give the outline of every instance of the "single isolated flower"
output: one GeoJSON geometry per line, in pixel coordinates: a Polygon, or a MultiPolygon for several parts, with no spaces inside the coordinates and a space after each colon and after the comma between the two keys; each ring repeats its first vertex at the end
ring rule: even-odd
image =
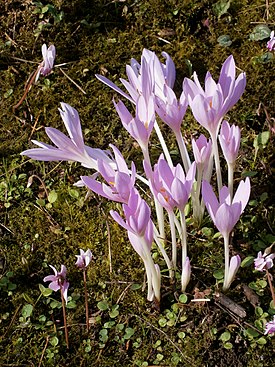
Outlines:
{"type": "Polygon", "coordinates": [[[86,269],[86,268],[89,264],[93,257],[91,250],[89,248],[85,253],[84,250],[80,249],[80,255],[74,255],[77,257],[77,261],[76,261],[75,265],[81,269],[86,269]]]}
{"type": "Polygon", "coordinates": [[[264,333],[265,335],[270,334],[271,334],[275,333],[275,314],[273,317],[273,321],[267,322],[265,326],[265,333],[264,333]]]}
{"type": "Polygon", "coordinates": [[[198,168],[203,168],[201,169],[207,168],[212,150],[212,143],[211,139],[207,140],[205,136],[202,133],[199,138],[196,140],[192,139],[192,145],[194,157],[197,167],[198,168]]]}
{"type": "Polygon", "coordinates": [[[50,45],[48,49],[45,43],[42,46],[42,53],[43,59],[42,66],[40,72],[43,76],[47,76],[51,71],[53,68],[56,54],[56,50],[54,45],[50,45]]]}
{"type": "Polygon", "coordinates": [[[264,253],[263,255],[261,251],[259,252],[258,253],[257,258],[254,259],[254,262],[255,270],[261,271],[262,272],[266,270],[264,269],[271,269],[269,268],[273,267],[273,260],[275,257],[275,253],[270,254],[268,255],[264,253]]]}
{"type": "Polygon", "coordinates": [[[61,290],[63,296],[65,300],[67,304],[68,298],[67,294],[69,286],[69,282],[66,279],[67,270],[65,266],[61,264],[61,270],[59,273],[54,266],[49,265],[53,270],[55,275],[51,275],[44,277],[43,281],[46,282],[50,281],[49,288],[56,292],[56,291],[61,290]]]}
{"type": "Polygon", "coordinates": [[[270,52],[273,50],[275,50],[275,35],[273,30],[270,34],[270,39],[267,43],[267,47],[270,52]]]}

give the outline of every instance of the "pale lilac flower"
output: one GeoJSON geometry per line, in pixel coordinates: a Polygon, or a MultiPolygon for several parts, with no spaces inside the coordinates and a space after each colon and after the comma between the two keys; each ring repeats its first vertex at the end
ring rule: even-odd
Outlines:
{"type": "Polygon", "coordinates": [[[270,52],[274,49],[275,49],[275,39],[274,32],[273,30],[270,34],[270,39],[267,43],[267,47],[270,52]]]}
{"type": "Polygon", "coordinates": [[[264,253],[263,255],[261,251],[259,252],[258,253],[257,258],[254,259],[254,262],[255,270],[261,271],[261,272],[266,270],[264,269],[270,269],[272,266],[273,268],[273,260],[275,257],[275,253],[274,253],[267,255],[264,253]]]}
{"type": "Polygon", "coordinates": [[[175,167],[170,167],[167,162],[161,153],[157,164],[155,164],[151,179],[150,180],[150,186],[152,191],[159,202],[167,211],[172,212],[175,206],[181,210],[183,210],[187,202],[192,189],[192,186],[195,178],[196,166],[195,162],[193,163],[185,176],[182,166],[179,164],[175,167]]]}
{"type": "Polygon", "coordinates": [[[152,95],[146,100],[142,95],[137,99],[136,108],[136,116],[133,118],[131,114],[126,107],[122,101],[120,101],[117,103],[113,102],[118,113],[124,127],[130,134],[138,143],[143,151],[147,150],[148,143],[150,135],[154,126],[155,119],[155,115],[154,102],[152,95]]]}
{"type": "Polygon", "coordinates": [[[190,280],[191,274],[191,267],[189,257],[186,257],[183,265],[181,279],[181,291],[184,292],[185,292],[187,286],[190,280]]]}
{"type": "Polygon", "coordinates": [[[111,210],[110,213],[114,220],[124,228],[128,231],[128,235],[129,239],[133,246],[136,251],[143,259],[147,257],[148,250],[151,250],[153,239],[153,224],[151,218],[151,212],[150,208],[146,202],[141,198],[139,194],[134,187],[131,191],[129,198],[128,203],[122,205],[125,218],[125,222],[122,218],[116,211],[111,210]],[[147,249],[144,249],[144,246],[139,242],[139,237],[144,238],[146,245],[147,249]]]}
{"type": "Polygon", "coordinates": [[[105,152],[100,149],[92,148],[85,145],[84,142],[78,112],[68,104],[64,103],[61,103],[62,109],[58,109],[62,118],[69,135],[68,137],[57,129],[49,127],[45,128],[47,135],[56,146],[55,147],[48,144],[32,140],[32,142],[40,147],[23,151],[20,155],[25,155],[33,159],[43,161],[76,161],[81,163],[84,167],[97,169],[97,160],[99,159],[103,160],[109,164],[113,164],[112,160],[105,152]]]}
{"type": "Polygon", "coordinates": [[[130,195],[128,203],[122,205],[125,218],[125,220],[115,211],[111,210],[110,213],[114,220],[120,225],[127,230],[128,237],[133,247],[142,259],[144,263],[146,271],[148,283],[148,291],[147,298],[152,301],[155,297],[160,302],[160,272],[158,267],[153,261],[151,254],[151,250],[153,239],[153,223],[151,219],[151,213],[150,208],[146,202],[142,199],[136,189],[133,188],[130,195]]]}
{"type": "Polygon", "coordinates": [[[228,272],[228,276],[226,280],[226,283],[224,283],[224,288],[227,289],[228,289],[233,281],[238,270],[241,264],[241,259],[239,255],[235,255],[237,256],[232,256],[230,260],[229,270],[228,272]]]}
{"type": "Polygon", "coordinates": [[[248,177],[246,180],[240,182],[237,190],[231,203],[230,195],[228,187],[223,186],[219,193],[219,202],[216,196],[211,185],[207,181],[203,181],[202,186],[202,195],[208,211],[215,225],[223,236],[223,237],[227,237],[230,233],[239,219],[247,204],[249,199],[250,193],[250,182],[248,177]]]}
{"type": "Polygon", "coordinates": [[[86,268],[89,264],[93,257],[91,250],[89,248],[85,253],[84,250],[80,249],[80,255],[75,255],[77,258],[77,260],[75,264],[78,267],[82,269],[86,269],[86,268]]]}
{"type": "Polygon", "coordinates": [[[180,131],[182,122],[188,106],[188,101],[183,91],[181,95],[179,101],[178,100],[175,94],[171,88],[165,84],[163,90],[163,97],[156,97],[155,101],[155,105],[156,111],[159,116],[174,132],[179,133],[180,131]]]}
{"type": "Polygon", "coordinates": [[[208,142],[206,138],[202,133],[199,138],[196,140],[192,139],[192,145],[194,157],[197,167],[201,167],[203,168],[208,166],[209,161],[212,149],[212,142],[209,138],[208,142]]]}
{"type": "Polygon", "coordinates": [[[135,166],[133,161],[131,167],[131,175],[129,174],[129,170],[125,161],[122,155],[118,149],[114,146],[110,144],[110,145],[114,152],[115,157],[114,162],[116,165],[113,169],[109,164],[102,160],[97,160],[98,171],[105,180],[107,184],[99,182],[94,178],[90,176],[81,176],[81,180],[87,187],[87,188],[100,195],[114,201],[125,203],[127,203],[129,198],[130,193],[135,184],[136,172],[135,166]]]}
{"type": "Polygon", "coordinates": [[[146,100],[153,92],[157,95],[161,95],[165,84],[171,88],[173,88],[176,73],[174,64],[169,55],[165,52],[162,53],[166,60],[165,64],[161,63],[155,53],[144,48],[141,58],[141,64],[139,64],[137,60],[131,58],[131,64],[126,66],[126,73],[129,81],[121,78],[120,80],[127,90],[129,94],[126,93],[107,78],[100,75],[95,75],[98,79],[135,104],[138,99],[142,94],[146,100]]]}
{"type": "Polygon", "coordinates": [[[56,50],[54,45],[50,45],[48,49],[45,43],[42,46],[43,64],[40,73],[44,76],[48,75],[51,71],[53,67],[56,54],[56,50]]]}
{"type": "Polygon", "coordinates": [[[46,282],[50,281],[49,288],[56,292],[57,291],[61,290],[63,296],[65,300],[67,304],[68,299],[67,292],[68,292],[69,284],[66,279],[67,270],[65,266],[61,264],[61,270],[59,273],[54,266],[49,265],[53,270],[55,275],[51,275],[44,277],[43,281],[46,282]]]}
{"type": "Polygon", "coordinates": [[[188,98],[189,104],[192,110],[194,116],[197,121],[210,132],[211,136],[217,136],[219,125],[222,119],[229,110],[229,109],[233,107],[240,98],[244,91],[246,83],[246,78],[245,73],[241,73],[236,80],[235,77],[236,71],[235,62],[232,55],[227,58],[222,67],[218,83],[215,82],[208,71],[205,78],[205,89],[203,89],[199,81],[196,73],[194,73],[194,81],[187,78],[184,79],[183,88],[188,98]]]}
{"type": "Polygon", "coordinates": [[[228,122],[224,120],[221,126],[219,137],[220,144],[225,158],[228,164],[234,164],[237,158],[238,153],[239,149],[241,136],[239,127],[234,125],[230,126],[228,122]]]}
{"type": "Polygon", "coordinates": [[[271,334],[275,333],[275,314],[273,317],[273,321],[267,322],[265,326],[265,333],[264,333],[265,335],[270,334],[271,334]]]}

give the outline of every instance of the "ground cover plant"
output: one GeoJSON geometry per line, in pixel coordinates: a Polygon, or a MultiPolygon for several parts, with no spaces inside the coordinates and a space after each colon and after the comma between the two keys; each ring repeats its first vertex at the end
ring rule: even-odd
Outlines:
{"type": "Polygon", "coordinates": [[[274,251],[274,193],[272,189],[274,124],[273,37],[274,4],[263,1],[246,1],[124,2],[71,1],[26,2],[6,1],[1,6],[1,152],[2,158],[1,187],[1,327],[1,364],[6,365],[80,365],[167,366],[191,364],[195,366],[271,366],[274,352],[274,293],[272,280],[274,251]],[[136,62],[132,63],[132,73],[124,68],[132,58],[141,64],[141,95],[134,97],[139,84],[128,85],[124,80],[140,69],[136,62]],[[154,102],[150,82],[156,64],[165,81],[158,92],[154,83],[154,102]],[[215,161],[212,179],[203,176],[202,151],[207,162],[215,161]],[[87,167],[97,169],[107,181],[104,187],[96,176],[88,177],[87,167]],[[122,98],[102,84],[98,79],[113,87],[124,91],[122,98]],[[86,188],[73,185],[80,178],[85,185],[103,197],[87,192],[86,188]],[[162,221],[158,203],[154,196],[167,211],[162,221]],[[49,147],[44,128],[58,150],[49,147]],[[65,140],[62,118],[72,140],[65,140]],[[51,153],[64,162],[47,162],[51,153]],[[235,87],[222,80],[235,80],[235,65],[237,66],[235,87]],[[145,169],[151,192],[141,176],[145,169]],[[22,151],[28,156],[41,161],[20,157],[22,151]],[[207,76],[201,90],[195,71],[200,82],[207,76]],[[81,121],[82,134],[79,129],[78,113],[81,121]],[[32,139],[41,147],[33,148],[32,139]],[[131,97],[127,96],[123,85],[127,87],[131,97]],[[165,138],[165,150],[159,131],[165,138]],[[179,186],[184,198],[176,193],[179,186]],[[110,143],[112,155],[106,154],[110,143]],[[121,125],[127,126],[132,138],[121,125]],[[159,128],[154,130],[156,116],[159,128]],[[183,170],[178,166],[182,156],[183,170]],[[172,172],[174,183],[168,182],[172,172]],[[133,129],[132,120],[139,125],[133,129]],[[71,161],[80,161],[83,167],[71,161]],[[128,231],[128,236],[118,224],[128,231]]]}

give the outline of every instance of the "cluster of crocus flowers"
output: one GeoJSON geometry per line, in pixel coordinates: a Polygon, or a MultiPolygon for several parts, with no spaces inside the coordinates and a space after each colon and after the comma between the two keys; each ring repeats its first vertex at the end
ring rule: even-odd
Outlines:
{"type": "MultiPolygon", "coordinates": [[[[122,155],[115,146],[111,145],[112,153],[85,146],[77,110],[62,102],[60,113],[68,133],[69,137],[54,128],[46,128],[46,133],[55,146],[33,140],[38,147],[20,153],[34,159],[49,161],[55,160],[76,161],[95,171],[92,175],[82,176],[77,185],[85,185],[89,190],[108,199],[122,204],[123,218],[117,211],[111,211],[112,218],[127,230],[129,240],[143,262],[147,276],[148,288],[147,298],[159,302],[161,282],[159,266],[153,260],[151,249],[154,241],[166,263],[171,279],[178,266],[177,254],[179,242],[181,246],[182,257],[181,266],[181,290],[185,291],[191,276],[191,257],[187,252],[187,233],[185,217],[185,209],[190,196],[192,200],[194,221],[201,224],[205,204],[214,223],[224,238],[225,256],[225,267],[224,290],[228,289],[240,265],[240,256],[229,257],[229,247],[230,235],[248,201],[250,190],[250,180],[241,181],[234,196],[233,178],[234,170],[240,144],[240,129],[224,120],[225,116],[242,96],[246,83],[245,73],[240,73],[237,78],[234,57],[230,55],[222,66],[218,83],[214,80],[208,71],[203,89],[195,72],[192,80],[187,78],[182,83],[183,89],[179,100],[173,90],[175,79],[175,66],[169,55],[163,52],[165,63],[161,62],[154,52],[143,49],[140,63],[134,58],[126,68],[128,80],[120,79],[127,91],[125,92],[105,77],[97,75],[97,78],[134,104],[134,114],[129,110],[122,101],[118,100],[114,105],[124,127],[140,146],[143,154],[143,165],[146,177],[136,172],[136,168],[133,161],[129,169],[122,155]],[[189,105],[195,118],[208,132],[209,137],[202,135],[196,140],[192,140],[194,163],[190,157],[182,129],[182,121],[189,105]],[[171,128],[175,136],[182,162],[174,166],[169,150],[157,122],[158,117],[171,128]],[[138,191],[136,183],[138,178],[149,187],[155,207],[157,226],[151,220],[151,208],[138,191]],[[151,163],[149,140],[154,128],[163,151],[156,163],[151,163]],[[218,141],[228,165],[228,186],[223,186],[219,156],[218,141]],[[215,197],[214,190],[210,184],[213,170],[213,158],[215,162],[219,200],[215,197]],[[171,251],[167,250],[166,217],[163,210],[167,211],[171,243],[171,251]]],[[[77,262],[85,261],[82,252],[77,262]]],[[[45,60],[44,67],[48,65],[45,60]]]]}

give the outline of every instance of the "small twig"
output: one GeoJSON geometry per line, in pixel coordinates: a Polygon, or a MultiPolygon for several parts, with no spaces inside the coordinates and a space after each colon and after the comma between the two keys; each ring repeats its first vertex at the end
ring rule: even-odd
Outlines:
{"type": "Polygon", "coordinates": [[[4,339],[5,337],[8,333],[12,326],[19,311],[22,305],[20,304],[16,309],[11,321],[6,331],[3,336],[4,339]]]}
{"type": "Polygon", "coordinates": [[[40,177],[36,175],[33,175],[29,177],[27,187],[30,187],[33,181],[33,178],[35,178],[39,180],[45,192],[47,198],[48,200],[49,193],[48,195],[48,191],[44,182],[40,177]]]}
{"type": "Polygon", "coordinates": [[[146,320],[137,315],[133,314],[131,316],[135,317],[142,321],[146,323],[151,327],[155,329],[160,333],[164,335],[165,337],[174,347],[180,353],[182,357],[186,359],[190,362],[191,362],[191,359],[183,354],[183,353],[179,347],[169,338],[167,334],[163,331],[146,320]]]}
{"type": "Polygon", "coordinates": [[[5,224],[0,223],[0,227],[1,226],[9,232],[14,235],[14,232],[9,229],[9,228],[4,225],[5,224]]]}
{"type": "Polygon", "coordinates": [[[34,73],[32,74],[31,75],[30,80],[27,85],[25,89],[25,91],[23,95],[17,104],[13,106],[13,110],[15,113],[15,111],[23,102],[25,100],[28,93],[31,87],[34,82],[39,71],[40,67],[38,65],[38,67],[34,73]]]}
{"type": "Polygon", "coordinates": [[[268,21],[269,18],[269,0],[266,0],[266,17],[268,21]]]}
{"type": "Polygon", "coordinates": [[[89,330],[89,314],[88,299],[87,286],[86,275],[86,271],[84,267],[83,272],[84,288],[85,299],[85,303],[86,319],[86,323],[87,333],[89,330]]]}
{"type": "Polygon", "coordinates": [[[34,132],[37,130],[36,127],[37,124],[40,116],[40,112],[38,116],[39,117],[37,117],[33,126],[32,125],[32,130],[30,136],[29,135],[29,140],[31,140],[31,138],[34,132]]]}
{"type": "Polygon", "coordinates": [[[272,298],[274,306],[275,306],[275,295],[273,286],[270,274],[267,268],[265,268],[266,274],[268,281],[270,289],[272,296],[272,298]]]}
{"type": "Polygon", "coordinates": [[[125,298],[126,293],[128,290],[132,285],[132,282],[130,285],[129,283],[119,296],[116,302],[116,304],[119,304],[120,301],[123,300],[124,296],[125,298]]]}
{"type": "Polygon", "coordinates": [[[39,367],[41,366],[44,355],[49,341],[49,336],[46,337],[46,342],[42,352],[38,367],[39,367]]]}
{"type": "Polygon", "coordinates": [[[63,317],[64,322],[65,336],[66,341],[67,349],[69,349],[69,345],[68,332],[66,316],[65,301],[62,289],[62,287],[60,287],[62,303],[63,317]]]}
{"type": "Polygon", "coordinates": [[[87,94],[72,78],[68,76],[68,74],[60,67],[61,72],[63,73],[66,78],[67,76],[67,79],[73,83],[85,96],[87,94]]]}

